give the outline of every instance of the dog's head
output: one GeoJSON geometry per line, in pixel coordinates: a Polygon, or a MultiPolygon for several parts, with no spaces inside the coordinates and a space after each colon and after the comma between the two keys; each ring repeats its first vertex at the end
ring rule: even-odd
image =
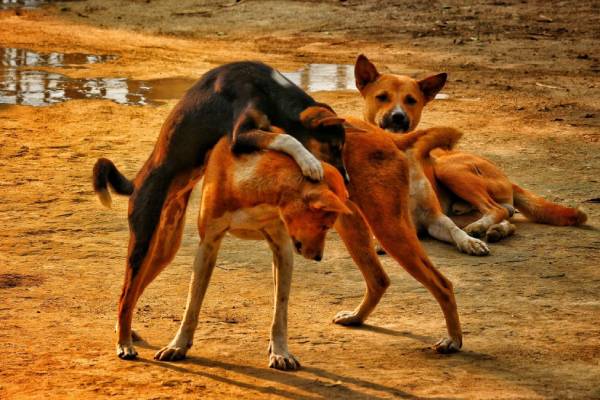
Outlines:
{"type": "Polygon", "coordinates": [[[344,165],[343,158],[343,149],[345,138],[344,119],[337,116],[329,106],[317,103],[316,105],[306,108],[300,115],[300,122],[310,133],[309,137],[304,141],[304,145],[318,158],[334,166],[342,175],[345,182],[350,181],[344,165]]]}
{"type": "Polygon", "coordinates": [[[374,65],[362,53],[357,59],[355,66],[355,74],[356,86],[365,100],[364,116],[366,120],[386,130],[398,133],[402,133],[414,130],[420,121],[422,109],[427,103],[434,99],[436,95],[443,87],[447,78],[447,74],[443,73],[429,77],[419,81],[406,76],[379,73],[374,65]]]}
{"type": "Polygon", "coordinates": [[[348,195],[342,177],[335,167],[324,163],[325,178],[323,182],[311,182],[305,179],[300,196],[295,196],[280,205],[280,212],[297,253],[308,259],[320,261],[323,256],[326,234],[333,226],[339,214],[351,214],[350,209],[345,205],[348,195]]]}

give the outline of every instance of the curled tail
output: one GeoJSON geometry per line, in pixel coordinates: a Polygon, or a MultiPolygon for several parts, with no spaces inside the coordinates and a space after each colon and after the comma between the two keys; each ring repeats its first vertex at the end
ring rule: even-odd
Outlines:
{"type": "Polygon", "coordinates": [[[449,150],[453,148],[463,134],[459,131],[453,128],[445,127],[435,127],[427,129],[414,131],[406,134],[400,135],[395,134],[391,137],[398,148],[403,151],[412,148],[416,158],[420,160],[429,157],[429,153],[434,149],[439,148],[449,150]]]}
{"type": "Polygon", "coordinates": [[[133,193],[134,187],[133,183],[120,173],[113,163],[113,162],[105,158],[99,158],[95,164],[93,170],[93,187],[102,204],[109,208],[111,207],[112,200],[108,188],[108,183],[116,193],[123,195],[130,195],[133,193]]]}
{"type": "Polygon", "coordinates": [[[565,226],[580,225],[586,222],[587,216],[582,210],[563,206],[548,201],[537,195],[522,188],[515,184],[512,184],[515,207],[529,219],[536,222],[546,224],[560,226],[565,226]]]}

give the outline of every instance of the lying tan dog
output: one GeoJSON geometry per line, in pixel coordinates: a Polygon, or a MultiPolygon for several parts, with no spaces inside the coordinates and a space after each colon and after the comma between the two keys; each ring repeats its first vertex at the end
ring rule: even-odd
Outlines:
{"type": "MultiPolygon", "coordinates": [[[[478,210],[480,214],[471,214],[470,218],[453,218],[465,226],[464,231],[473,237],[484,238],[491,242],[499,240],[514,233],[515,228],[508,220],[514,212],[514,206],[532,221],[554,225],[581,225],[588,217],[580,210],[552,203],[512,183],[498,167],[482,157],[454,150],[449,147],[428,152],[436,146],[408,151],[411,164],[411,197],[414,203],[413,216],[418,227],[426,229],[429,234],[437,239],[455,244],[460,250],[470,254],[482,255],[489,253],[483,242],[467,242],[459,232],[456,224],[440,214],[451,214],[453,210],[462,214],[471,211],[470,205],[478,210]],[[456,198],[464,201],[456,203],[456,198]]],[[[415,129],[420,120],[423,107],[432,100],[445,84],[447,74],[440,74],[418,81],[406,76],[380,74],[372,63],[361,54],[355,64],[356,85],[365,101],[364,116],[365,120],[391,132],[402,133],[415,129]]]]}
{"type": "MultiPolygon", "coordinates": [[[[417,81],[409,77],[379,74],[373,64],[364,56],[360,54],[355,65],[355,74],[357,87],[365,100],[365,120],[382,128],[396,133],[411,131],[418,125],[424,105],[433,99],[445,83],[446,75],[441,74],[417,81]]],[[[447,216],[439,199],[439,190],[434,177],[434,165],[430,156],[430,151],[437,147],[451,149],[462,135],[457,131],[449,128],[438,130],[436,135],[430,135],[413,147],[407,148],[406,154],[410,165],[410,208],[414,223],[419,231],[424,231],[438,240],[454,244],[460,251],[468,254],[481,256],[489,254],[489,249],[483,241],[470,236],[462,230],[447,216]]],[[[368,129],[362,124],[353,119],[352,123],[368,129]]]]}
{"type": "MultiPolygon", "coordinates": [[[[230,150],[230,139],[222,138],[210,154],[206,167],[202,192],[202,200],[198,224],[201,240],[195,258],[186,309],[181,325],[174,339],[156,354],[155,358],[162,361],[178,360],[184,358],[192,343],[198,320],[198,315],[216,260],[222,238],[227,233],[246,239],[263,239],[268,242],[273,253],[273,267],[276,301],[269,348],[269,367],[291,371],[299,367],[299,361],[288,351],[287,338],[287,308],[292,275],[294,249],[306,258],[319,261],[322,257],[326,233],[333,225],[339,213],[351,213],[345,205],[347,195],[342,176],[333,166],[323,163],[324,181],[315,183],[304,178],[300,168],[291,157],[275,151],[257,152],[235,157],[230,150]]],[[[152,264],[152,268],[145,272],[154,279],[162,269],[160,264],[152,264]]]]}

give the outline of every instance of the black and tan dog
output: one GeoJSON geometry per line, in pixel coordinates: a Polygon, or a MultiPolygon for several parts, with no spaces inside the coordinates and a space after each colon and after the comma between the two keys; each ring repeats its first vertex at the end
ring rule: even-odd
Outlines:
{"type": "Polygon", "coordinates": [[[318,103],[273,68],[259,62],[239,62],[223,65],[208,72],[191,87],[172,111],[163,125],[153,152],[131,183],[120,174],[111,161],[100,158],[94,168],[94,189],[108,205],[110,197],[106,196],[108,182],[118,194],[131,195],[129,202],[129,216],[130,234],[125,281],[119,304],[117,355],[125,359],[135,358],[136,353],[132,345],[131,326],[133,309],[142,291],[171,260],[179,247],[183,226],[183,218],[191,191],[203,174],[206,155],[223,136],[230,134],[232,150],[237,154],[258,149],[271,149],[285,152],[295,159],[304,175],[316,180],[323,179],[322,165],[316,157],[335,166],[347,181],[347,175],[341,158],[345,136],[343,121],[326,105],[318,103]],[[261,114],[288,134],[282,134],[256,129],[261,114]]]}

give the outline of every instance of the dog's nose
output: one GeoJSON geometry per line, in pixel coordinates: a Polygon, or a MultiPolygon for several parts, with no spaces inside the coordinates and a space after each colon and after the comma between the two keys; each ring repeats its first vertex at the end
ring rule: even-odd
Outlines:
{"type": "Polygon", "coordinates": [[[410,122],[408,117],[403,110],[396,109],[386,115],[380,126],[384,129],[390,131],[399,133],[408,131],[410,127],[410,122]]]}
{"type": "Polygon", "coordinates": [[[407,119],[406,115],[402,112],[393,112],[391,116],[392,121],[395,125],[402,126],[404,125],[407,119]]]}
{"type": "Polygon", "coordinates": [[[323,255],[319,254],[315,256],[314,259],[314,260],[318,262],[322,260],[322,256],[323,255]]]}

